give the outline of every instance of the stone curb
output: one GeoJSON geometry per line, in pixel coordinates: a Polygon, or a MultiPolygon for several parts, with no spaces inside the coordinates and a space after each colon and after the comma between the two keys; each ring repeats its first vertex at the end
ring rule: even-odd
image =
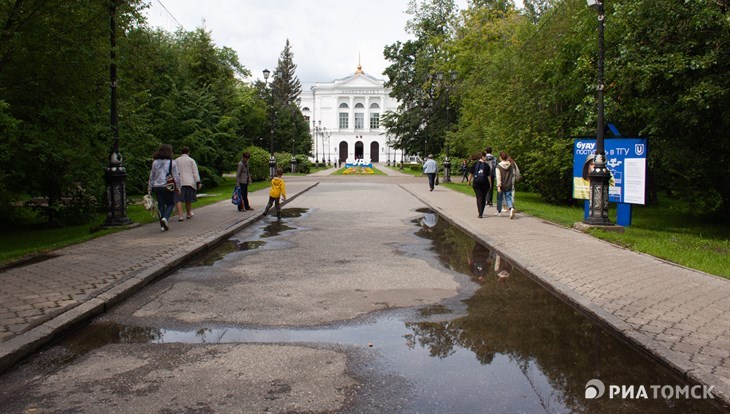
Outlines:
{"type": "MultiPolygon", "coordinates": [[[[179,254],[172,258],[169,263],[152,265],[141,270],[136,274],[105,291],[100,293],[36,326],[31,329],[0,344],[0,372],[7,370],[27,356],[38,350],[43,346],[60,337],[69,330],[94,317],[104,313],[113,306],[128,298],[152,282],[165,276],[178,268],[190,259],[211,248],[242,229],[261,219],[260,213],[255,215],[245,218],[230,226],[223,232],[208,238],[187,252],[179,254]]],[[[284,206],[320,183],[315,182],[287,198],[280,206],[284,206]]]]}

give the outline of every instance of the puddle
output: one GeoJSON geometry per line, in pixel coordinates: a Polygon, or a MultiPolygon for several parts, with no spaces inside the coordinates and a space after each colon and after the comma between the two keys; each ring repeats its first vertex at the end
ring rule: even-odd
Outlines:
{"type": "MultiPolygon", "coordinates": [[[[222,259],[230,253],[248,251],[264,248],[282,248],[286,244],[269,242],[259,239],[276,237],[288,231],[296,230],[297,227],[292,226],[281,220],[273,219],[276,221],[270,222],[263,220],[252,226],[256,231],[258,240],[241,240],[234,238],[221,243],[217,246],[201,254],[189,262],[185,267],[190,267],[211,266],[222,259]]],[[[281,216],[288,219],[302,217],[310,210],[306,208],[283,208],[281,212],[281,216]]]]}
{"type": "Polygon", "coordinates": [[[346,345],[378,351],[384,375],[397,375],[412,385],[404,412],[525,412],[570,413],[574,412],[651,413],[709,413],[722,411],[707,401],[682,399],[621,399],[615,398],[585,399],[586,383],[595,378],[604,383],[640,387],[685,385],[680,379],[551,294],[516,267],[430,211],[419,211],[424,214],[413,222],[419,228],[415,235],[432,241],[432,250],[444,267],[466,275],[474,286],[474,294],[460,302],[454,301],[416,308],[383,311],[355,321],[314,328],[265,328],[209,325],[192,329],[174,328],[131,327],[108,322],[93,323],[59,343],[72,351],[82,353],[107,343],[302,343],[314,345],[346,345]]]}

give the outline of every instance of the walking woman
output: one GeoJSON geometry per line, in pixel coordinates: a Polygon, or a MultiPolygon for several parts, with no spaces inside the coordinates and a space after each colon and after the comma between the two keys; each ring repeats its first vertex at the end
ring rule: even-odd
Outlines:
{"type": "Polygon", "coordinates": [[[250,158],[250,152],[244,152],[240,161],[239,162],[237,167],[236,182],[240,189],[240,203],[238,206],[238,211],[255,210],[249,205],[248,194],[248,185],[253,182],[249,169],[249,165],[248,162],[250,158]]]}
{"type": "Polygon", "coordinates": [[[153,160],[148,185],[148,192],[153,191],[157,198],[160,221],[161,231],[167,231],[169,219],[175,206],[175,192],[180,193],[180,178],[177,166],[173,158],[173,150],[171,146],[167,144],[161,144],[157,151],[153,154],[153,160]]]}
{"type": "Polygon", "coordinates": [[[509,211],[509,215],[510,219],[514,219],[515,215],[515,211],[513,203],[513,192],[515,187],[516,165],[515,163],[511,162],[511,157],[504,151],[500,151],[500,162],[497,166],[496,179],[496,186],[498,191],[497,206],[497,211],[496,215],[500,216],[503,209],[503,199],[506,206],[506,211],[509,211]]]}

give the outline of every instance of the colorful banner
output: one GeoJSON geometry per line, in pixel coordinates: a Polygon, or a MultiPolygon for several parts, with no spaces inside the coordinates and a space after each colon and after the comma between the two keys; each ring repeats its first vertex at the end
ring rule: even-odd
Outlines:
{"type": "MultiPolygon", "coordinates": [[[[618,203],[645,204],[647,140],[644,138],[604,139],[604,150],[606,154],[606,164],[612,175],[609,190],[609,201],[618,203]]],[[[573,198],[582,199],[589,199],[589,181],[583,178],[591,168],[590,157],[595,153],[596,139],[576,139],[574,143],[573,192],[573,198]]]]}

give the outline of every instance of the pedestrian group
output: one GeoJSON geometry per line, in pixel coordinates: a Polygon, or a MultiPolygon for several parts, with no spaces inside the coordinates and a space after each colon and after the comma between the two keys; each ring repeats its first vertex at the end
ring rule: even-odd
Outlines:
{"type": "MultiPolygon", "coordinates": [[[[484,218],[485,207],[493,207],[494,192],[496,188],[497,198],[495,216],[501,216],[503,212],[508,214],[510,219],[514,219],[516,213],[514,202],[515,183],[521,179],[521,173],[517,164],[506,151],[501,151],[498,160],[492,153],[492,147],[488,146],[484,151],[475,154],[470,157],[470,161],[465,159],[461,163],[460,170],[463,184],[464,180],[473,188],[476,199],[478,218],[484,218]]],[[[423,165],[423,173],[428,176],[429,191],[433,191],[438,182],[438,166],[432,154],[428,154],[428,159],[423,165]]]]}

